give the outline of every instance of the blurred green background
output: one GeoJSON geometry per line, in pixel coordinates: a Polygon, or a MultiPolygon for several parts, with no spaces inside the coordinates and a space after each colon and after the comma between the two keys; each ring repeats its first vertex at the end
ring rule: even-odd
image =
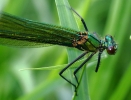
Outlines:
{"type": "MultiPolygon", "coordinates": [[[[131,40],[128,39],[131,34],[131,0],[70,0],[69,2],[72,7],[84,18],[87,24],[88,28],[90,32],[96,32],[103,38],[105,34],[110,34],[114,37],[118,44],[118,50],[115,56],[107,56],[107,58],[102,59],[99,71],[96,74],[94,71],[94,67],[87,68],[88,73],[88,78],[89,92],[91,100],[130,100],[131,96],[131,54],[130,56],[131,48],[131,40]]],[[[0,100],[71,100],[72,93],[71,86],[61,78],[58,74],[60,70],[47,70],[35,71],[29,70],[23,71],[19,71],[19,69],[26,68],[36,68],[52,66],[63,64],[67,64],[68,58],[66,51],[66,47],[54,46],[39,48],[21,48],[9,47],[0,45],[0,100]]],[[[47,23],[55,25],[60,25],[59,21],[56,7],[55,0],[0,0],[0,10],[24,18],[36,21],[41,22],[47,23]]],[[[82,27],[82,25],[78,17],[75,18],[78,20],[79,26],[82,27]]]]}

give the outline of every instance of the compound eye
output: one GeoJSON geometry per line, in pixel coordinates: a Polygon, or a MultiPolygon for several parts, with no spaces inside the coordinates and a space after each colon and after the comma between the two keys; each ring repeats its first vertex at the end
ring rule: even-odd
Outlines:
{"type": "Polygon", "coordinates": [[[111,46],[110,45],[107,49],[108,54],[113,55],[116,53],[116,48],[118,47],[111,46]]]}

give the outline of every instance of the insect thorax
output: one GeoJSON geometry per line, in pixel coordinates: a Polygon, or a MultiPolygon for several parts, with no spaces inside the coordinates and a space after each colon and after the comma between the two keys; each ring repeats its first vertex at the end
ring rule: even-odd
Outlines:
{"type": "Polygon", "coordinates": [[[98,47],[99,47],[100,43],[99,39],[92,34],[91,34],[88,32],[81,32],[77,33],[79,34],[79,39],[74,39],[72,43],[74,47],[75,47],[81,50],[86,51],[94,52],[97,51],[98,47]]]}

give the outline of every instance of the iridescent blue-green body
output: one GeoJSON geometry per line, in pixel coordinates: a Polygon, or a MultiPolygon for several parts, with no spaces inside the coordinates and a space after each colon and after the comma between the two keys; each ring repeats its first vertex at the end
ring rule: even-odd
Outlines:
{"type": "MultiPolygon", "coordinates": [[[[82,32],[76,31],[71,29],[53,25],[41,23],[36,22],[29,20],[16,17],[5,13],[1,13],[0,16],[0,44],[5,45],[17,46],[22,47],[35,47],[46,46],[47,44],[62,45],[62,46],[75,47],[81,50],[89,51],[92,52],[96,52],[102,43],[102,45],[105,49],[109,47],[107,46],[114,46],[116,44],[111,36],[106,36],[106,42],[105,40],[101,40],[98,38],[97,38],[96,34],[92,34],[88,32],[82,32]]],[[[114,51],[115,53],[115,50],[114,51]]]]}

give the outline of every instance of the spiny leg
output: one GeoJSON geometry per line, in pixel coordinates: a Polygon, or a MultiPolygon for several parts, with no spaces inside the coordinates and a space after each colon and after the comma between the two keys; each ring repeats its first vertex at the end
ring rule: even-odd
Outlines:
{"type": "MultiPolygon", "coordinates": [[[[87,51],[82,54],[77,58],[60,71],[59,75],[65,80],[66,80],[66,81],[75,87],[75,91],[77,87],[76,87],[76,85],[71,82],[72,82],[65,78],[65,77],[62,75],[64,71],[66,71],[67,68],[69,68],[74,63],[77,61],[81,58],[88,53],[87,51]]],[[[76,91],[75,92],[76,92],[76,91]]]]}
{"type": "Polygon", "coordinates": [[[76,74],[80,69],[81,68],[82,68],[85,63],[90,60],[95,53],[96,52],[93,52],[81,65],[74,71],[74,75],[76,80],[78,84],[77,88],[79,85],[78,78],[77,78],[76,74]]]}
{"type": "Polygon", "coordinates": [[[102,52],[99,52],[98,55],[98,59],[95,71],[96,73],[98,71],[100,64],[101,56],[102,52]]]}
{"type": "Polygon", "coordinates": [[[81,19],[81,23],[82,22],[84,27],[87,32],[88,30],[88,29],[84,20],[75,10],[71,7],[71,10],[81,19]]]}

